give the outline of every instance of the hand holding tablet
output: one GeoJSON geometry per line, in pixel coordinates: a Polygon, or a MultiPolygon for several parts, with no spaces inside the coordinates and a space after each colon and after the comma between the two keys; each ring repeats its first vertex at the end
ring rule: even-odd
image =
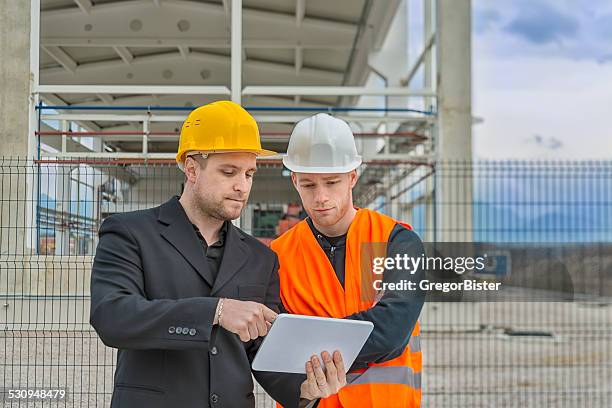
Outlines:
{"type": "Polygon", "coordinates": [[[300,391],[301,397],[310,400],[318,398],[325,398],[338,392],[341,388],[347,384],[346,377],[346,369],[344,365],[341,353],[337,350],[331,355],[326,351],[320,354],[324,364],[322,366],[317,356],[312,356],[310,360],[305,364],[307,379],[301,384],[300,391]]]}
{"type": "Polygon", "coordinates": [[[373,323],[363,321],[284,314],[280,314],[274,322],[253,360],[252,369],[258,371],[270,371],[290,373],[306,373],[307,379],[300,386],[300,397],[309,400],[327,397],[336,393],[346,384],[346,369],[351,366],[373,329],[373,323]]]}
{"type": "Polygon", "coordinates": [[[373,323],[364,321],[285,314],[279,314],[260,347],[252,363],[252,370],[307,374],[306,363],[314,356],[326,351],[330,353],[339,351],[345,367],[347,368],[351,366],[373,329],[373,323]]]}

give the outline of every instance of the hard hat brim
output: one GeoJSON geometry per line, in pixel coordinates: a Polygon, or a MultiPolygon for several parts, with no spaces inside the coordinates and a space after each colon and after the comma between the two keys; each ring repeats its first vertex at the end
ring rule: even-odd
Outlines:
{"type": "Polygon", "coordinates": [[[282,158],[283,163],[286,168],[295,173],[348,173],[356,169],[361,165],[362,161],[361,156],[357,156],[350,164],[343,166],[300,166],[293,163],[289,158],[286,153],[282,158]]]}
{"type": "MultiPolygon", "coordinates": [[[[262,149],[217,149],[215,150],[199,150],[196,152],[201,153],[209,154],[220,153],[252,153],[258,156],[270,156],[277,155],[278,153],[270,150],[262,149]]],[[[188,156],[190,152],[186,152],[183,158],[184,160],[188,156]]]]}
{"type": "Polygon", "coordinates": [[[184,152],[181,158],[177,158],[177,162],[184,161],[189,155],[189,153],[197,152],[203,154],[226,153],[252,153],[258,156],[273,156],[279,153],[269,150],[263,149],[217,149],[215,150],[196,150],[188,151],[184,152]]]}
{"type": "MultiPolygon", "coordinates": [[[[279,153],[269,150],[263,149],[243,149],[245,150],[237,149],[228,149],[226,150],[199,150],[196,152],[203,154],[226,153],[252,153],[258,156],[274,156],[279,153]]],[[[184,162],[191,152],[185,152],[183,155],[182,160],[177,160],[177,165],[180,170],[183,171],[183,166],[184,162]]]]}
{"type": "MultiPolygon", "coordinates": [[[[199,152],[208,154],[223,153],[252,153],[258,156],[272,156],[277,155],[277,152],[272,151],[264,149],[259,149],[255,150],[249,149],[229,149],[225,150],[221,149],[219,150],[204,150],[199,152]]],[[[185,159],[187,156],[185,154],[185,159]]]]}

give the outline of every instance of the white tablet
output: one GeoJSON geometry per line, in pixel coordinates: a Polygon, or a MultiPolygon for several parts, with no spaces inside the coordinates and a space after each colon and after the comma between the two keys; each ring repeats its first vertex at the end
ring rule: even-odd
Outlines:
{"type": "Polygon", "coordinates": [[[305,364],[312,355],[318,355],[325,350],[332,354],[335,349],[342,353],[344,365],[347,370],[352,365],[373,329],[373,323],[365,321],[317,317],[287,314],[279,314],[267,335],[264,339],[252,363],[253,370],[305,374],[305,364]]]}

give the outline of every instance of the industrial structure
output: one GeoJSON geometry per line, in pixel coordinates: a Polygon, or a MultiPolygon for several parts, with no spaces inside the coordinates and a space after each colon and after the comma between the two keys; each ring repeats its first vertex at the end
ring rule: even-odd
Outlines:
{"type": "MultiPolygon", "coordinates": [[[[30,10],[21,8],[13,10],[27,22],[13,36],[22,39],[14,75],[22,81],[6,99],[28,103],[28,111],[14,102],[13,128],[28,129],[28,138],[20,137],[7,146],[6,155],[19,154],[47,164],[57,160],[78,166],[110,161],[130,164],[118,179],[124,189],[136,190],[139,182],[152,177],[137,166],[146,163],[172,163],[181,124],[190,109],[217,99],[229,99],[243,104],[255,114],[266,147],[284,153],[292,126],[299,119],[319,111],[331,112],[351,123],[366,162],[386,166],[385,175],[364,167],[359,204],[369,206],[375,199],[390,201],[398,180],[423,177],[434,160],[471,159],[470,2],[345,1],[330,2],[316,1],[157,1],[50,1],[32,2],[30,10]],[[414,164],[400,174],[390,170],[397,162],[414,164]],[[418,22],[421,30],[409,30],[409,20],[418,22]],[[29,65],[31,75],[18,75],[29,65]]],[[[147,202],[132,194],[131,203],[114,196],[114,180],[101,176],[85,189],[97,217],[113,212],[118,200],[123,210],[152,205],[177,190],[161,191],[147,202]]],[[[279,157],[264,162],[251,202],[279,203],[296,198],[282,174],[279,157]]],[[[426,200],[431,213],[433,177],[421,200],[426,200]]],[[[61,203],[68,190],[55,193],[53,200],[61,203]]],[[[55,244],[58,256],[65,245],[55,244]]],[[[247,231],[251,229],[248,220],[241,224],[247,231]]],[[[14,130],[5,134],[13,139],[14,130]]],[[[56,185],[67,186],[67,180],[56,185]]]]}
{"type": "MultiPolygon", "coordinates": [[[[106,406],[110,400],[115,353],[102,345],[89,325],[89,277],[99,225],[110,214],[155,206],[181,192],[183,177],[174,160],[181,125],[191,108],[227,98],[243,105],[258,121],[264,148],[284,153],[295,122],[316,112],[328,112],[349,122],[364,160],[355,194],[359,206],[373,208],[411,223],[425,241],[470,242],[483,235],[475,226],[478,220],[501,232],[509,225],[474,206],[476,180],[490,190],[489,174],[498,170],[472,164],[471,0],[32,0],[28,2],[5,2],[0,11],[0,74],[2,89],[0,112],[1,189],[0,212],[0,293],[4,307],[0,312],[5,356],[15,361],[3,366],[5,388],[29,377],[41,384],[66,383],[74,392],[75,406],[106,406]],[[37,360],[46,361],[37,373],[37,360]]],[[[524,347],[504,340],[491,346],[500,357],[499,366],[491,355],[481,356],[473,343],[501,334],[499,320],[509,316],[508,304],[485,307],[476,303],[455,306],[441,303],[425,305],[423,321],[425,362],[424,400],[434,406],[475,405],[499,390],[501,406],[517,392],[528,401],[549,402],[566,378],[530,400],[527,392],[503,389],[505,384],[518,387],[522,377],[507,369],[524,347]],[[467,351],[456,344],[472,344],[467,351]],[[481,382],[469,380],[478,373],[481,382]]],[[[261,159],[248,206],[239,221],[240,228],[267,242],[302,217],[298,199],[279,157],[261,159]]],[[[601,340],[609,333],[598,331],[610,321],[603,307],[588,316],[566,304],[560,310],[571,321],[582,319],[593,335],[585,345],[561,343],[562,353],[603,360],[599,373],[611,374],[612,349],[601,340]],[[596,355],[586,353],[587,344],[596,355]]],[[[612,395],[603,377],[593,372],[584,378],[600,378],[588,398],[596,405],[612,395]]],[[[530,365],[529,358],[541,352],[553,359],[561,352],[540,343],[518,358],[521,369],[530,365]]],[[[526,312],[525,328],[543,321],[546,331],[558,327],[547,320],[551,309],[539,307],[537,314],[526,312]]],[[[591,173],[592,168],[575,170],[593,177],[606,177],[612,168],[604,163],[591,173]]],[[[602,199],[601,216],[610,214],[609,189],[602,199]]],[[[544,170],[516,164],[527,172],[544,170]]],[[[497,177],[512,179],[517,173],[505,173],[497,177]]],[[[261,394],[260,406],[270,402],[261,394]]],[[[536,382],[531,371],[526,382],[536,382]]]]}

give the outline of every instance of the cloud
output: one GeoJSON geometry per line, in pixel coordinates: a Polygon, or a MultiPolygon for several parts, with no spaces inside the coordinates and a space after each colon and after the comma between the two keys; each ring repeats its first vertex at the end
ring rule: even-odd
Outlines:
{"type": "Polygon", "coordinates": [[[563,13],[543,3],[539,4],[535,3],[530,7],[522,8],[518,15],[505,27],[505,30],[519,36],[528,41],[535,44],[545,44],[555,42],[559,42],[565,38],[571,38],[577,35],[580,26],[578,20],[574,17],[563,13]]]}
{"type": "Polygon", "coordinates": [[[493,2],[474,2],[473,16],[474,48],[479,57],[510,59],[521,57],[533,57],[543,59],[555,59],[560,57],[571,60],[582,61],[588,60],[603,64],[612,62],[612,0],[592,0],[578,4],[575,0],[501,0],[493,2]]]}
{"type": "Polygon", "coordinates": [[[558,57],[550,58],[523,57],[510,60],[500,59],[474,60],[473,105],[473,115],[483,118],[483,122],[473,126],[473,147],[474,157],[488,159],[610,159],[612,150],[612,129],[609,125],[610,109],[612,105],[612,64],[598,64],[591,60],[576,60],[558,57]]]}
{"type": "Polygon", "coordinates": [[[612,40],[612,13],[606,14],[601,15],[593,20],[592,25],[595,37],[596,35],[600,39],[606,41],[612,40]]]}
{"type": "Polygon", "coordinates": [[[500,22],[501,18],[500,14],[497,10],[491,9],[481,9],[475,8],[473,18],[474,30],[477,34],[481,34],[491,29],[496,23],[500,22]]]}
{"type": "Polygon", "coordinates": [[[602,55],[597,58],[597,62],[601,64],[603,64],[612,61],[612,53],[608,54],[602,55]]]}
{"type": "Polygon", "coordinates": [[[534,144],[539,147],[550,150],[557,150],[563,147],[563,142],[557,138],[551,137],[546,138],[538,134],[535,134],[526,140],[528,144],[534,144]]]}
{"type": "Polygon", "coordinates": [[[571,0],[478,0],[473,2],[473,57],[472,61],[473,115],[485,120],[473,127],[473,157],[492,159],[518,158],[527,159],[610,159],[612,150],[612,129],[609,125],[610,109],[612,105],[612,0],[590,0],[586,2],[571,0]]]}

